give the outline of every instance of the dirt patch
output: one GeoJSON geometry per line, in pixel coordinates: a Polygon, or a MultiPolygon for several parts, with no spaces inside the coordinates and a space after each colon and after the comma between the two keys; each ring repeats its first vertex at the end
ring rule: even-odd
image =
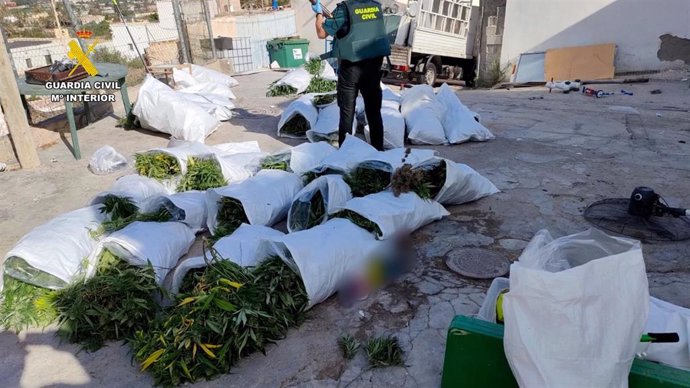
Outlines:
{"type": "Polygon", "coordinates": [[[665,34],[660,37],[661,43],[657,55],[658,59],[665,61],[670,61],[681,60],[690,65],[690,39],[682,38],[669,34],[665,34]]]}

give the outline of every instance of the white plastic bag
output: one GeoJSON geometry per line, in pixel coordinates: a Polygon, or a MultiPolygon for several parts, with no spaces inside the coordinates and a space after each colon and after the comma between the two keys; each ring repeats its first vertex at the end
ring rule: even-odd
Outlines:
{"type": "Polygon", "coordinates": [[[508,278],[498,277],[500,278],[494,278],[488,290],[483,303],[477,315],[478,318],[488,322],[495,323],[497,322],[496,310],[497,300],[500,294],[504,291],[509,291],[510,281],[508,278]]]}
{"type": "Polygon", "coordinates": [[[445,113],[445,107],[437,99],[432,87],[428,85],[417,85],[404,91],[401,96],[401,112],[407,127],[409,141],[414,144],[420,144],[437,145],[448,144],[441,120],[443,119],[445,113]]]}
{"type": "Polygon", "coordinates": [[[322,61],[322,68],[320,73],[320,77],[325,80],[333,81],[337,81],[338,77],[335,73],[334,69],[333,68],[326,60],[322,61]]]}
{"type": "Polygon", "coordinates": [[[210,82],[220,84],[224,86],[231,87],[237,86],[239,83],[232,77],[226,74],[198,65],[192,64],[191,67],[191,75],[188,68],[179,69],[175,68],[173,70],[173,79],[178,86],[183,87],[187,87],[195,85],[199,83],[210,82]]]}
{"type": "Polygon", "coordinates": [[[547,230],[541,230],[525,249],[517,262],[510,266],[510,291],[503,296],[503,306],[505,326],[504,347],[507,359],[520,387],[559,387],[570,388],[593,387],[624,388],[628,387],[628,375],[647,319],[649,294],[647,277],[640,242],[633,240],[609,236],[597,230],[591,230],[553,240],[547,230]]]}
{"type": "Polygon", "coordinates": [[[450,144],[457,144],[468,141],[485,141],[496,138],[493,134],[476,119],[476,114],[463,105],[457,96],[445,82],[439,89],[437,93],[437,98],[446,108],[442,123],[444,128],[446,137],[450,144]]]}
{"type": "Polygon", "coordinates": [[[315,143],[303,143],[290,149],[290,169],[295,173],[300,175],[309,171],[319,166],[325,158],[335,152],[336,152],[336,148],[325,142],[317,142],[315,143]]]}
{"type": "Polygon", "coordinates": [[[231,154],[219,157],[216,156],[217,160],[219,163],[225,179],[230,183],[243,181],[257,173],[261,168],[261,161],[269,154],[262,152],[249,152],[247,153],[243,153],[231,154]]]}
{"type": "Polygon", "coordinates": [[[120,197],[128,197],[141,209],[147,199],[152,198],[150,197],[172,194],[168,187],[154,179],[134,174],[121,177],[106,191],[98,194],[90,202],[90,206],[102,204],[105,199],[108,195],[114,195],[120,197]]]}
{"type": "Polygon", "coordinates": [[[313,196],[319,191],[323,199],[324,212],[319,224],[323,224],[328,220],[328,216],[336,209],[340,208],[346,204],[352,197],[351,189],[341,175],[326,175],[317,178],[304,187],[295,197],[291,204],[287,218],[287,228],[290,233],[305,229],[309,222],[311,203],[313,196]]]}
{"type": "Polygon", "coordinates": [[[172,216],[172,220],[184,223],[194,232],[199,232],[205,228],[206,218],[205,192],[201,191],[189,191],[163,196],[153,197],[147,200],[143,207],[143,212],[148,213],[155,212],[162,208],[167,209],[172,216]]]}
{"type": "Polygon", "coordinates": [[[399,232],[410,233],[425,225],[451,214],[436,201],[422,199],[414,193],[404,193],[397,197],[390,191],[384,191],[363,197],[353,198],[340,208],[335,210],[348,209],[375,223],[380,229],[381,234],[376,236],[380,239],[387,239],[395,235],[399,232]]]}
{"type": "Polygon", "coordinates": [[[241,202],[246,216],[250,224],[271,226],[285,218],[291,202],[295,195],[303,186],[301,178],[296,174],[278,170],[261,170],[254,176],[244,181],[215,189],[211,189],[206,192],[207,216],[207,225],[210,232],[214,235],[217,224],[218,202],[222,197],[233,198],[241,202]]]}
{"type": "Polygon", "coordinates": [[[283,112],[278,123],[277,135],[280,137],[295,138],[305,138],[301,136],[296,136],[282,131],[283,126],[297,115],[302,116],[309,124],[309,129],[314,128],[318,117],[318,111],[312,102],[312,95],[306,95],[300,97],[288,105],[288,106],[283,112]]]}
{"type": "Polygon", "coordinates": [[[321,165],[314,170],[321,172],[330,169],[344,173],[348,173],[353,168],[362,161],[370,159],[374,159],[378,152],[374,147],[362,140],[354,136],[348,134],[341,147],[334,152],[329,154],[322,160],[321,165]]]}
{"type": "Polygon", "coordinates": [[[177,139],[203,142],[207,136],[216,130],[221,123],[205,109],[198,105],[189,101],[189,95],[174,91],[148,74],[139,91],[137,100],[132,112],[139,120],[143,128],[151,130],[170,134],[177,139]]]}
{"type": "MultiPolygon", "coordinates": [[[[89,265],[85,261],[96,247],[98,242],[89,231],[99,228],[105,217],[99,210],[99,206],[91,206],[63,214],[42,225],[35,228],[23,237],[17,243],[4,257],[0,264],[0,268],[4,268],[4,272],[20,280],[42,287],[54,289],[63,288],[81,275],[85,275],[88,271],[89,265]],[[42,272],[51,276],[40,275],[42,272]]],[[[3,284],[0,276],[0,291],[3,284]]]]}
{"type": "Polygon", "coordinates": [[[469,166],[446,159],[436,158],[434,160],[423,162],[419,165],[440,163],[443,162],[446,166],[446,177],[445,182],[439,192],[434,199],[440,203],[447,205],[457,205],[474,201],[499,192],[498,188],[488,179],[480,174],[469,166]]]}
{"type": "Polygon", "coordinates": [[[235,95],[229,87],[219,83],[211,82],[202,82],[191,86],[180,89],[177,91],[184,93],[203,95],[215,95],[232,100],[237,99],[235,95]]]}
{"type": "MultiPolygon", "coordinates": [[[[266,226],[242,224],[235,232],[218,240],[213,246],[221,258],[228,260],[245,267],[258,265],[264,257],[257,257],[257,251],[260,242],[264,239],[276,239],[285,235],[281,232],[266,226]]],[[[172,278],[170,289],[171,293],[177,293],[185,277],[190,270],[207,267],[207,259],[211,261],[212,257],[208,253],[206,257],[202,256],[192,257],[181,261],[175,269],[172,278]]]]}
{"type": "Polygon", "coordinates": [[[288,85],[296,89],[297,94],[301,94],[306,90],[310,83],[312,78],[308,71],[302,67],[294,69],[285,74],[281,79],[276,82],[276,86],[288,85]]]}
{"type": "MultiPolygon", "coordinates": [[[[391,149],[405,146],[404,145],[405,131],[405,121],[401,113],[397,109],[393,109],[390,107],[383,106],[381,112],[384,130],[384,149],[391,149]]],[[[371,142],[369,125],[365,125],[364,130],[365,137],[368,142],[371,142]]]]}
{"type": "Polygon", "coordinates": [[[690,371],[690,309],[685,308],[651,297],[649,307],[649,314],[645,330],[646,333],[677,333],[679,337],[679,342],[675,343],[641,343],[638,353],[642,352],[643,358],[690,371]]]}
{"type": "Polygon", "coordinates": [[[226,121],[232,118],[232,110],[235,106],[231,99],[220,95],[212,94],[192,93],[174,92],[179,94],[175,97],[185,100],[189,104],[195,105],[203,109],[213,117],[220,121],[226,121]]]}
{"type": "Polygon", "coordinates": [[[93,252],[91,261],[95,264],[103,249],[107,249],[117,257],[133,265],[144,266],[151,264],[155,272],[158,284],[162,284],[168,272],[176,266],[178,260],[189,251],[195,239],[194,233],[185,224],[178,222],[134,222],[122,229],[114,232],[102,240],[98,248],[93,252]]]}
{"type": "Polygon", "coordinates": [[[386,162],[396,169],[403,165],[403,158],[405,158],[405,164],[409,164],[413,166],[432,160],[437,155],[437,151],[430,149],[425,149],[411,148],[409,155],[405,156],[406,148],[396,148],[383,151],[379,151],[372,159],[386,162]]]}
{"type": "Polygon", "coordinates": [[[277,239],[267,239],[262,241],[258,250],[260,257],[278,256],[301,276],[309,299],[308,308],[322,302],[335,293],[344,277],[362,266],[381,243],[375,240],[371,234],[347,220],[341,219],[334,219],[310,229],[289,234],[277,239]]]}
{"type": "Polygon", "coordinates": [[[110,146],[104,146],[95,151],[91,159],[88,167],[91,172],[97,175],[106,175],[123,169],[127,167],[127,159],[110,146]]]}
{"type": "Polygon", "coordinates": [[[197,141],[180,141],[175,143],[172,147],[162,148],[154,148],[148,151],[142,152],[140,154],[162,153],[174,157],[177,161],[180,168],[180,175],[184,175],[187,171],[187,163],[190,157],[210,154],[214,152],[214,148],[197,141]]]}
{"type": "Polygon", "coordinates": [[[211,148],[215,150],[215,153],[221,156],[244,153],[257,153],[261,152],[261,150],[258,141],[246,141],[244,142],[235,142],[223,143],[212,146],[211,148]]]}
{"type": "MultiPolygon", "coordinates": [[[[310,142],[327,141],[338,141],[339,124],[340,116],[340,111],[338,106],[335,103],[334,105],[330,105],[320,110],[318,116],[316,123],[306,134],[310,142]]],[[[357,123],[355,119],[353,121],[351,134],[355,135],[357,123]]]]}

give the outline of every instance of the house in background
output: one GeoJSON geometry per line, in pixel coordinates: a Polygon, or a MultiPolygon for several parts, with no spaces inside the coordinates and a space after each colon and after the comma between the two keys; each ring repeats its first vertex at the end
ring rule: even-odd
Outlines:
{"type": "Polygon", "coordinates": [[[583,1],[561,0],[507,0],[500,58],[503,66],[515,64],[520,54],[540,52],[554,48],[610,43],[616,44],[617,48],[614,62],[616,73],[651,71],[661,70],[690,64],[690,0],[645,1],[641,0],[591,0],[583,1]]]}

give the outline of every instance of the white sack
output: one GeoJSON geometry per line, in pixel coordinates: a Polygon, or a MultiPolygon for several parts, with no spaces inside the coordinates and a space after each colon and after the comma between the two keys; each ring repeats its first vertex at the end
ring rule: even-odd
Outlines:
{"type": "Polygon", "coordinates": [[[182,176],[187,172],[187,163],[190,157],[208,154],[215,152],[214,148],[199,142],[193,141],[183,141],[181,142],[177,142],[173,147],[163,148],[154,148],[148,151],[142,152],[140,154],[161,153],[166,154],[173,157],[177,160],[182,176]]]}
{"type": "Polygon", "coordinates": [[[459,163],[443,158],[436,158],[419,164],[414,167],[425,168],[431,168],[431,166],[444,161],[446,165],[446,179],[441,189],[434,199],[435,200],[445,205],[457,205],[474,201],[493,194],[500,192],[492,182],[467,165],[459,163]]]}
{"type": "Polygon", "coordinates": [[[414,144],[420,144],[439,145],[448,143],[445,134],[441,121],[445,114],[445,107],[437,99],[432,87],[428,85],[417,85],[404,91],[401,96],[401,112],[407,127],[409,141],[414,144]]]}
{"type": "Polygon", "coordinates": [[[218,83],[212,82],[203,82],[187,87],[178,90],[179,92],[186,93],[204,95],[215,95],[232,100],[237,99],[235,95],[229,87],[218,83]]]}
{"type": "Polygon", "coordinates": [[[258,250],[261,257],[277,255],[287,264],[300,275],[305,287],[309,299],[308,308],[326,300],[330,296],[336,292],[345,276],[362,267],[381,243],[376,241],[372,235],[345,219],[334,219],[310,229],[288,234],[278,239],[263,240],[258,250]]]}
{"type": "MultiPolygon", "coordinates": [[[[91,206],[63,214],[32,230],[20,239],[17,243],[4,257],[0,263],[0,269],[14,277],[26,282],[39,286],[54,289],[60,289],[88,271],[88,265],[85,261],[96,247],[98,241],[92,237],[90,231],[98,229],[105,216],[100,211],[98,206],[91,206]],[[39,278],[31,275],[23,276],[26,270],[16,271],[5,269],[5,261],[22,259],[14,263],[21,269],[29,267],[49,274],[61,280],[64,284],[49,283],[41,282],[39,278]]],[[[3,287],[3,281],[0,276],[0,291],[3,287]]]]}
{"type": "Polygon", "coordinates": [[[258,141],[247,141],[243,142],[235,142],[223,143],[212,146],[211,148],[215,150],[214,152],[220,156],[230,155],[244,153],[257,153],[261,152],[261,150],[258,141]]]}
{"type": "Polygon", "coordinates": [[[226,74],[202,66],[191,64],[191,75],[187,66],[181,69],[173,68],[173,79],[176,85],[183,87],[187,87],[195,85],[199,83],[210,82],[219,84],[224,86],[231,87],[237,86],[239,83],[232,77],[226,74]]]}
{"type": "Polygon", "coordinates": [[[150,262],[155,272],[158,285],[162,283],[169,271],[175,267],[179,259],[187,253],[194,242],[195,236],[191,229],[181,222],[134,222],[124,228],[115,232],[104,238],[92,255],[95,263],[103,249],[107,249],[117,257],[133,265],[140,266],[146,266],[150,262]]]}
{"type": "MultiPolygon", "coordinates": [[[[382,107],[381,112],[384,130],[384,149],[391,149],[405,146],[404,145],[405,131],[405,121],[401,114],[398,110],[382,107]]],[[[364,132],[366,140],[370,143],[370,132],[369,125],[364,126],[364,132]]]]}
{"type": "Polygon", "coordinates": [[[443,118],[442,122],[446,137],[451,144],[457,144],[468,141],[487,141],[496,137],[485,127],[475,119],[476,114],[463,105],[457,96],[445,82],[439,89],[437,93],[438,100],[446,107],[446,112],[443,118]]]}
{"type": "Polygon", "coordinates": [[[179,94],[176,96],[185,100],[188,104],[192,104],[202,108],[213,117],[220,121],[226,121],[232,118],[232,110],[235,106],[231,99],[218,95],[212,94],[190,93],[174,92],[179,94]]]}
{"type": "MultiPolygon", "coordinates": [[[[339,129],[340,111],[338,106],[336,104],[330,105],[320,110],[318,116],[316,123],[306,134],[310,142],[327,141],[331,141],[333,140],[337,142],[339,129]]],[[[351,134],[355,135],[357,125],[356,120],[353,121],[351,134]]]]}
{"type": "Polygon", "coordinates": [[[437,151],[429,149],[423,149],[411,148],[409,155],[405,156],[406,148],[395,148],[384,151],[380,151],[372,158],[375,160],[383,161],[391,165],[395,170],[403,165],[402,161],[404,157],[405,159],[405,164],[409,164],[413,166],[432,160],[437,155],[437,151]]]}
{"type": "Polygon", "coordinates": [[[639,241],[609,236],[597,230],[591,230],[553,240],[546,229],[536,235],[510,270],[510,291],[503,296],[503,307],[505,324],[504,347],[507,360],[520,387],[557,387],[570,388],[593,387],[624,388],[628,387],[628,376],[647,318],[649,297],[647,276],[641,247],[639,241]]]}
{"type": "Polygon", "coordinates": [[[277,135],[280,137],[295,138],[304,138],[287,133],[282,133],[282,127],[295,116],[300,115],[305,118],[308,123],[311,130],[316,125],[319,113],[317,109],[312,102],[312,95],[304,95],[293,101],[288,106],[283,112],[278,123],[277,135]]]}
{"type": "Polygon", "coordinates": [[[207,216],[207,225],[210,232],[214,235],[217,224],[218,202],[222,197],[233,198],[241,202],[245,213],[250,224],[271,226],[285,218],[290,205],[295,195],[303,186],[302,181],[299,175],[279,170],[261,170],[254,176],[241,182],[218,188],[206,190],[207,216]]]}
{"type": "Polygon", "coordinates": [[[690,309],[685,308],[651,297],[650,299],[648,320],[645,329],[645,333],[677,333],[679,337],[679,342],[675,343],[641,343],[637,353],[643,352],[643,358],[649,360],[658,362],[678,368],[690,370],[690,309]]]}
{"type": "Polygon", "coordinates": [[[276,86],[288,85],[296,89],[298,94],[302,93],[306,90],[310,83],[312,78],[308,71],[302,67],[294,69],[285,74],[281,79],[276,82],[276,86]]]}
{"type": "Polygon", "coordinates": [[[143,212],[148,213],[156,212],[162,207],[167,209],[172,214],[172,221],[176,221],[181,222],[188,226],[193,232],[199,232],[205,228],[206,218],[205,192],[201,191],[187,191],[164,196],[153,197],[145,202],[143,212]]]}
{"type": "Polygon", "coordinates": [[[321,166],[316,169],[320,172],[330,169],[342,172],[347,173],[358,164],[365,160],[374,158],[379,153],[376,149],[364,141],[354,136],[348,134],[341,147],[334,152],[325,157],[321,162],[321,166]]]}
{"type": "Polygon", "coordinates": [[[89,204],[90,206],[102,204],[105,199],[108,195],[114,195],[120,197],[128,197],[141,209],[146,201],[151,197],[171,194],[173,193],[160,182],[154,179],[134,174],[120,177],[115,182],[107,191],[98,194],[93,198],[89,204]]]}
{"type": "Polygon", "coordinates": [[[303,174],[319,166],[325,158],[335,152],[336,152],[336,148],[325,142],[318,142],[314,143],[303,143],[290,149],[290,169],[297,174],[303,174]]]}
{"type": "Polygon", "coordinates": [[[216,158],[221,167],[221,170],[225,179],[230,183],[242,181],[256,174],[261,168],[261,162],[268,154],[264,152],[249,152],[245,153],[238,153],[221,156],[216,158]]]}
{"type": "Polygon", "coordinates": [[[361,197],[354,198],[347,202],[341,209],[348,209],[364,217],[378,225],[381,232],[377,237],[383,240],[391,237],[399,232],[410,233],[425,225],[451,214],[436,201],[424,200],[414,193],[403,193],[397,198],[390,190],[361,197]]]}
{"type": "Polygon", "coordinates": [[[296,194],[288,212],[287,221],[287,228],[290,233],[305,229],[303,226],[307,224],[310,211],[310,201],[316,192],[321,192],[325,209],[323,216],[319,224],[325,223],[328,219],[328,215],[345,205],[352,197],[352,193],[349,186],[340,175],[326,175],[317,178],[311,182],[296,194]]]}
{"type": "Polygon", "coordinates": [[[325,80],[332,81],[337,81],[338,77],[335,72],[332,66],[325,60],[323,60],[322,63],[322,67],[320,73],[320,77],[325,80]]]}
{"type": "MultiPolygon", "coordinates": [[[[274,229],[265,226],[242,224],[235,232],[218,240],[213,246],[221,258],[228,260],[245,267],[258,265],[264,257],[258,257],[256,252],[262,239],[276,239],[282,237],[283,233],[274,229]]],[[[206,259],[211,260],[211,256],[207,254],[207,257],[199,256],[186,259],[180,262],[177,266],[172,276],[170,291],[176,294],[179,290],[185,277],[190,270],[207,267],[206,259]]]]}
{"type": "Polygon", "coordinates": [[[188,95],[174,91],[148,74],[139,91],[137,100],[132,112],[139,120],[142,127],[151,130],[170,134],[177,139],[203,142],[221,123],[205,109],[188,101],[188,95]]]}

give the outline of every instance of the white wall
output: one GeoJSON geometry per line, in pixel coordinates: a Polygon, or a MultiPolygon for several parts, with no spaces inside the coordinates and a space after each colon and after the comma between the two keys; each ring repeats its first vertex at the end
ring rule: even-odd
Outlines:
{"type": "MultiPolygon", "coordinates": [[[[127,25],[141,54],[144,55],[144,49],[148,48],[149,43],[172,40],[178,40],[177,30],[175,26],[164,28],[158,23],[128,23],[127,25]]],[[[98,46],[107,46],[119,52],[124,56],[128,58],[133,59],[138,57],[136,50],[133,45],[125,25],[120,23],[116,24],[111,24],[112,41],[106,42],[98,46]]]]}
{"type": "Polygon", "coordinates": [[[672,67],[672,63],[660,61],[657,56],[660,44],[660,36],[668,33],[683,38],[690,38],[690,0],[512,0],[508,0],[507,3],[501,60],[502,65],[509,63],[515,63],[520,53],[537,52],[552,48],[607,43],[614,43],[618,46],[615,64],[617,72],[655,70],[672,67]]]}
{"type": "Polygon", "coordinates": [[[176,29],[176,23],[174,15],[174,11],[172,1],[168,0],[162,1],[156,1],[157,12],[159,17],[159,22],[161,27],[167,29],[176,29]]]}
{"type": "Polygon", "coordinates": [[[50,55],[52,62],[61,60],[67,57],[68,48],[64,44],[57,41],[53,42],[48,41],[44,44],[11,49],[10,52],[17,74],[23,77],[24,71],[29,69],[48,65],[46,58],[47,55],[50,55]],[[31,60],[31,67],[27,66],[27,59],[31,60]]]}

